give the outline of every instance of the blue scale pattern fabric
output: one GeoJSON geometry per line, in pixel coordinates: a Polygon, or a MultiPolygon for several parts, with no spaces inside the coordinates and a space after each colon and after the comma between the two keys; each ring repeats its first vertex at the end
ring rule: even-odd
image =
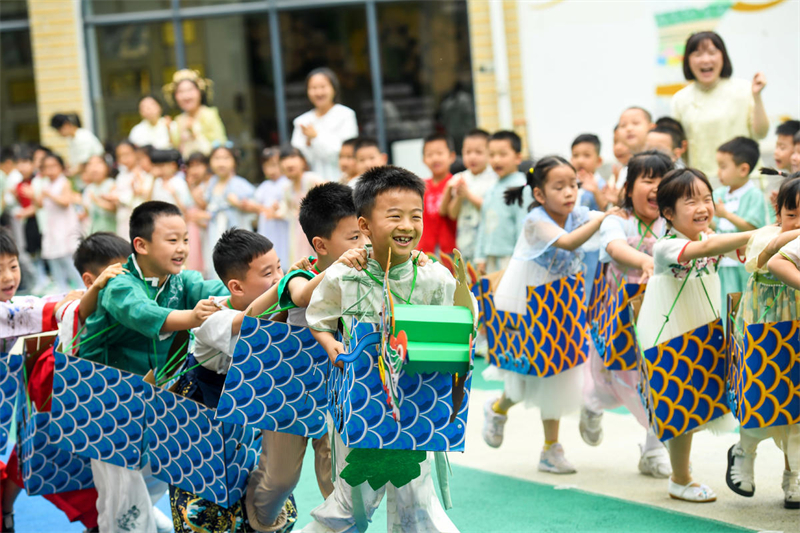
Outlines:
{"type": "Polygon", "coordinates": [[[141,376],[54,351],[55,364],[50,432],[51,442],[62,449],[81,456],[128,468],[139,468],[144,465],[143,440],[145,417],[145,390],[153,388],[141,376]]]}
{"type": "Polygon", "coordinates": [[[309,329],[273,321],[246,317],[242,325],[240,339],[237,343],[232,362],[216,412],[217,420],[308,437],[319,438],[327,432],[325,417],[327,402],[325,379],[328,367],[328,356],[313,337],[309,329]]]}
{"type": "Polygon", "coordinates": [[[164,389],[152,390],[146,395],[147,401],[145,439],[153,475],[158,479],[224,507],[229,508],[242,498],[245,492],[249,473],[255,465],[261,450],[261,434],[252,427],[244,427],[222,422],[214,419],[214,410],[164,389]]]}
{"type": "MultiPolygon", "coordinates": [[[[454,423],[448,422],[453,411],[452,390],[453,375],[437,373],[419,374],[412,377],[402,372],[399,380],[400,420],[395,421],[388,406],[377,363],[380,347],[376,344],[366,349],[354,362],[345,365],[344,370],[333,366],[329,378],[329,408],[336,428],[347,446],[353,448],[392,449],[435,451],[463,451],[464,447],[471,381],[471,371],[466,381],[464,398],[454,423]]],[[[376,330],[378,325],[359,323],[353,320],[349,327],[351,338],[350,346],[356,346],[360,337],[376,330]]],[[[346,344],[346,351],[351,351],[346,344]]]]}

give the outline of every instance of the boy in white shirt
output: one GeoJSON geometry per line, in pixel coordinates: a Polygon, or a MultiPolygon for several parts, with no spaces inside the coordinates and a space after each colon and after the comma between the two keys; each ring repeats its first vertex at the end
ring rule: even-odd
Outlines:
{"type": "Polygon", "coordinates": [[[445,189],[439,213],[457,221],[456,246],[466,261],[474,261],[478,227],[480,223],[480,212],[485,194],[498,180],[497,175],[489,165],[488,149],[489,133],[480,129],[474,129],[465,136],[462,148],[463,163],[468,169],[455,175],[448,183],[445,189]]]}
{"type": "Polygon", "coordinates": [[[90,131],[82,128],[80,120],[76,114],[65,114],[57,113],[51,118],[50,126],[68,140],[68,157],[69,167],[67,171],[67,176],[74,176],[82,173],[86,162],[93,156],[103,156],[105,152],[103,145],[95,135],[90,131]]]}

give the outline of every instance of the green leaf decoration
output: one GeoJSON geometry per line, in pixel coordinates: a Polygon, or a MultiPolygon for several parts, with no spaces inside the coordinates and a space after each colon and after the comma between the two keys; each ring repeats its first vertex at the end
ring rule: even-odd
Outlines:
{"type": "Polygon", "coordinates": [[[353,488],[367,481],[373,490],[377,490],[389,482],[396,488],[402,487],[421,474],[420,464],[426,460],[427,452],[423,451],[397,450],[365,449],[356,448],[351,450],[346,459],[347,465],[339,475],[353,488]]]}

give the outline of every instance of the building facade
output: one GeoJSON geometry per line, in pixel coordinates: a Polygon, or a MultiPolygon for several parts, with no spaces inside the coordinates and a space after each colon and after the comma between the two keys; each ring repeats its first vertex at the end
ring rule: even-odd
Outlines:
{"type": "MultiPolygon", "coordinates": [[[[0,5],[0,143],[37,142],[63,150],[64,142],[47,125],[54,112],[73,112],[106,143],[120,142],[140,119],[137,110],[139,98],[152,93],[164,102],[166,113],[178,113],[166,105],[161,90],[178,68],[193,68],[214,82],[212,104],[218,108],[231,140],[254,160],[259,148],[289,141],[293,119],[311,107],[304,92],[307,72],[324,65],[334,70],[341,80],[341,102],[356,111],[361,134],[375,136],[391,155],[395,142],[420,138],[435,130],[445,130],[457,140],[477,124],[490,129],[516,126],[501,113],[510,105],[517,108],[512,116],[524,117],[515,0],[501,2],[499,11],[483,0],[36,0],[3,0],[0,5]],[[504,39],[505,67],[499,80],[494,46],[498,38],[504,39]]],[[[524,121],[515,123],[523,134],[524,121]]]]}

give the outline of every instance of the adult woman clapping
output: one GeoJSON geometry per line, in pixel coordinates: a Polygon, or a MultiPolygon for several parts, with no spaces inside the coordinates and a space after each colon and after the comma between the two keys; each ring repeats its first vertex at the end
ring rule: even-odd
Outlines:
{"type": "Polygon", "coordinates": [[[344,141],[359,135],[355,112],[346,106],[337,103],[339,92],[339,82],[334,72],[327,68],[319,68],[310,72],[306,79],[307,96],[314,108],[296,118],[293,123],[294,127],[291,144],[302,152],[312,170],[326,181],[336,181],[339,177],[338,155],[344,141]]]}
{"type": "Polygon", "coordinates": [[[172,82],[163,87],[164,98],[178,106],[182,113],[175,118],[170,125],[170,135],[173,147],[179,150],[184,159],[188,158],[194,151],[209,155],[213,147],[227,142],[226,130],[216,108],[208,106],[207,102],[211,99],[212,82],[201,77],[196,70],[184,69],[175,73],[172,82]]]}
{"type": "Polygon", "coordinates": [[[720,145],[737,136],[743,136],[758,139],[764,138],[768,134],[769,123],[761,96],[762,91],[766,85],[766,79],[763,73],[756,73],[751,81],[732,78],[733,68],[722,38],[714,32],[706,31],[692,34],[687,41],[684,54],[683,69],[686,80],[693,82],[675,94],[672,101],[672,116],[683,124],[689,146],[688,165],[701,170],[710,177],[717,175],[716,151],[720,145]]]}

